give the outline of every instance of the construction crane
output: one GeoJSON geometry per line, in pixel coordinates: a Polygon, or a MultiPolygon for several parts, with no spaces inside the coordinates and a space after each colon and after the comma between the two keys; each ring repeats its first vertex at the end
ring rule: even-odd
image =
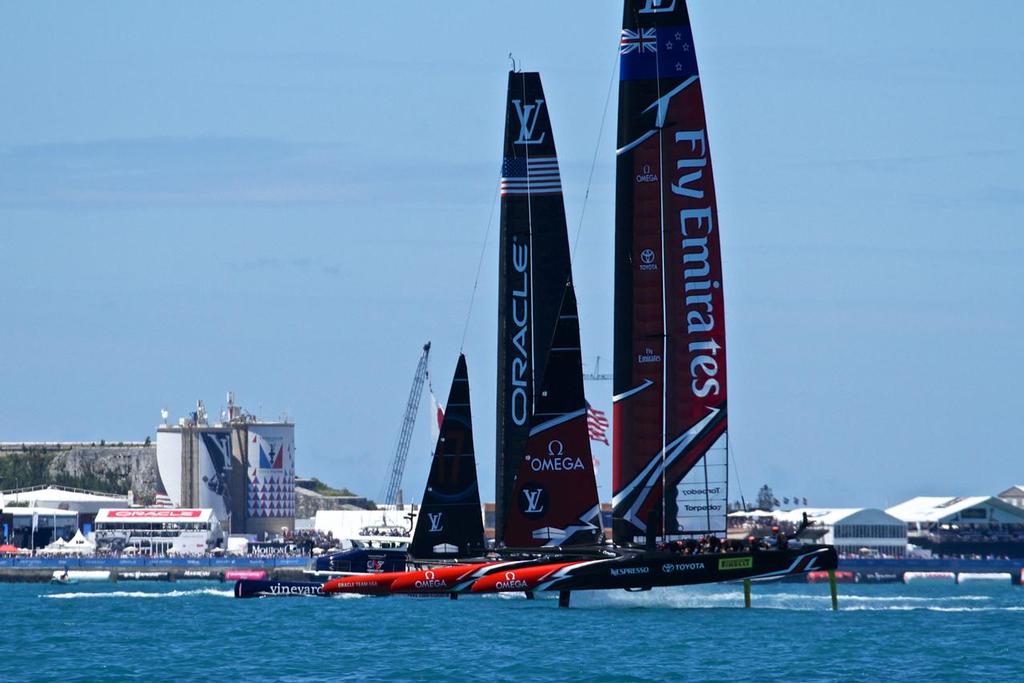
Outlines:
{"type": "Polygon", "coordinates": [[[390,478],[383,493],[382,499],[383,503],[393,505],[401,504],[401,484],[414,426],[419,407],[423,388],[428,376],[427,364],[431,342],[427,342],[423,347],[421,356],[418,363],[409,395],[397,443],[391,464],[391,471],[390,478]]]}
{"type": "Polygon", "coordinates": [[[600,363],[601,357],[597,355],[593,372],[584,374],[584,379],[589,381],[592,380],[601,381],[610,380],[614,377],[610,374],[600,372],[600,363]]]}

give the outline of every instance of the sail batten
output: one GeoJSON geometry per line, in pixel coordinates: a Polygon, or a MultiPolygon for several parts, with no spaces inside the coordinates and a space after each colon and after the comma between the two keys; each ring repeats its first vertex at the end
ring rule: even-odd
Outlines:
{"type": "Polygon", "coordinates": [[[626,0],[621,38],[616,198],[613,477],[613,536],[617,542],[634,542],[649,532],[666,537],[724,532],[728,482],[725,339],[721,257],[712,168],[702,94],[685,0],[626,0]]]}

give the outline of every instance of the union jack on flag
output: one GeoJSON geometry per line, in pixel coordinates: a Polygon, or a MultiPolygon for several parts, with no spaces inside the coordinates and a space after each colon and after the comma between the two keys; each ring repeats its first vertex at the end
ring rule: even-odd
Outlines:
{"type": "Polygon", "coordinates": [[[645,28],[638,31],[632,31],[628,29],[623,29],[620,41],[620,54],[627,54],[635,52],[657,52],[657,36],[655,28],[645,28]]]}
{"type": "Polygon", "coordinates": [[[603,442],[605,445],[609,445],[606,432],[609,422],[604,412],[596,409],[587,401],[587,421],[590,440],[603,442]]]}

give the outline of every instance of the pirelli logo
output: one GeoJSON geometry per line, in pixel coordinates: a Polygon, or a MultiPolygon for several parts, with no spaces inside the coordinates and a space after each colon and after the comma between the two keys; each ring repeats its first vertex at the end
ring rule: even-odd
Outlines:
{"type": "Polygon", "coordinates": [[[753,567],[753,558],[749,556],[746,557],[720,558],[718,562],[718,570],[728,570],[749,569],[753,567]]]}

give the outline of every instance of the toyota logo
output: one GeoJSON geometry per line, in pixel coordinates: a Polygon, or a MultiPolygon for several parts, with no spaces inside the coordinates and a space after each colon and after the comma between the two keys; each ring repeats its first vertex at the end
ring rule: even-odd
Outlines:
{"type": "Polygon", "coordinates": [[[641,261],[645,264],[652,264],[655,259],[655,253],[652,249],[644,249],[641,253],[641,261]]]}

